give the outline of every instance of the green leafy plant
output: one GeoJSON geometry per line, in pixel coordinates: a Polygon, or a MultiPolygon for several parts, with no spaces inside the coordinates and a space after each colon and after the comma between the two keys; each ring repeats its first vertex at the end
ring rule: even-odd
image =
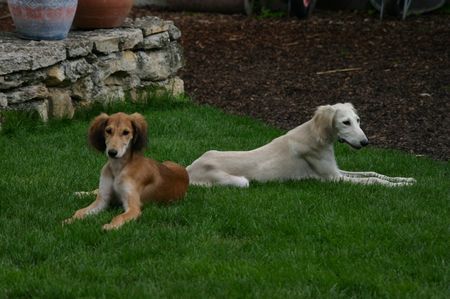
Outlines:
{"type": "Polygon", "coordinates": [[[280,18],[285,16],[286,14],[283,12],[281,12],[273,11],[267,8],[263,7],[258,17],[262,19],[273,18],[280,18]]]}

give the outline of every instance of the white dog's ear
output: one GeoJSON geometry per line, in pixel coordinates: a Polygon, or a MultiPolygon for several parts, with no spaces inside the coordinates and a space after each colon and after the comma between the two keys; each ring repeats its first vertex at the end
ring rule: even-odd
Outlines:
{"type": "Polygon", "coordinates": [[[356,111],[352,103],[348,102],[344,103],[344,105],[348,107],[350,109],[354,111],[356,111]]]}
{"type": "Polygon", "coordinates": [[[320,142],[324,142],[330,139],[333,135],[333,122],[336,110],[333,106],[329,105],[325,105],[323,106],[319,106],[316,111],[313,118],[313,127],[316,134],[320,142]]]}

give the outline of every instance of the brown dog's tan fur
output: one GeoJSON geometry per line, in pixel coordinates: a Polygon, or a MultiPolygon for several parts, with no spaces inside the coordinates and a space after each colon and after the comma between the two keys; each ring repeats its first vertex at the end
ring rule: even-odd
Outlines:
{"type": "Polygon", "coordinates": [[[88,215],[97,213],[108,207],[111,202],[120,202],[126,211],[112,219],[110,223],[103,226],[104,230],[117,229],[128,221],[136,219],[140,216],[142,204],[149,201],[162,202],[170,202],[182,198],[186,193],[189,183],[189,179],[185,168],[173,162],[168,161],[161,163],[145,157],[142,153],[147,144],[147,124],[143,116],[137,113],[129,115],[122,113],[117,113],[110,116],[103,113],[94,119],[89,129],[89,143],[96,149],[108,155],[108,160],[101,172],[99,188],[96,199],[91,205],[75,212],[73,216],[64,222],[70,223],[77,219],[81,219],[88,215]]]}

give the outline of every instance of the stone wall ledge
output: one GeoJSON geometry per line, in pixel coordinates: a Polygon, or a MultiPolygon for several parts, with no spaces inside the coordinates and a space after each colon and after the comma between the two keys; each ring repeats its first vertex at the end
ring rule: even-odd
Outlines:
{"type": "Polygon", "coordinates": [[[172,22],[153,17],[146,17],[133,20],[128,19],[121,28],[84,31],[71,31],[67,39],[60,41],[30,41],[17,38],[13,33],[0,32],[0,110],[11,110],[34,109],[38,111],[44,121],[51,117],[72,117],[77,106],[89,104],[94,101],[124,100],[126,93],[133,95],[140,89],[150,86],[161,87],[176,95],[183,92],[183,81],[175,75],[184,64],[181,46],[177,43],[182,33],[172,22]]]}

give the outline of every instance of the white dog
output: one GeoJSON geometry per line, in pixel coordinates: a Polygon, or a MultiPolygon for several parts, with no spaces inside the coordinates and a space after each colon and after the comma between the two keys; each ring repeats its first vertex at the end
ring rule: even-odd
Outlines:
{"type": "Polygon", "coordinates": [[[208,151],[187,167],[191,184],[207,186],[218,185],[228,185],[242,187],[248,187],[251,180],[262,182],[271,181],[296,180],[311,178],[323,180],[342,181],[364,184],[379,184],[387,186],[401,186],[415,184],[414,178],[390,177],[373,172],[351,172],[340,170],[337,165],[335,158],[333,144],[337,140],[344,142],[357,149],[364,147],[368,144],[368,139],[360,127],[360,120],[351,103],[328,105],[318,107],[312,119],[261,147],[250,151],[208,151]]]}

